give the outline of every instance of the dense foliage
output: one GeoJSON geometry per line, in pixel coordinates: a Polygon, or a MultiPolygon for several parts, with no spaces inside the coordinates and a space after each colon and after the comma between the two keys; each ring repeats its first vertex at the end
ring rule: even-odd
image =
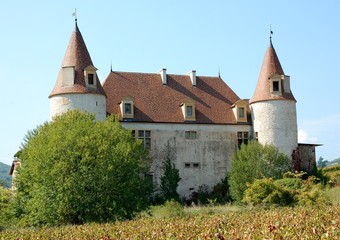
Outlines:
{"type": "Polygon", "coordinates": [[[246,145],[242,143],[241,149],[235,152],[232,159],[232,164],[230,172],[228,174],[228,180],[230,187],[230,193],[233,199],[237,201],[241,201],[243,197],[243,194],[247,187],[246,183],[252,183],[256,179],[260,179],[266,177],[276,179],[281,178],[283,173],[289,171],[291,167],[290,161],[288,157],[284,154],[279,152],[274,146],[268,145],[262,145],[256,141],[251,141],[246,145]]]}
{"type": "MultiPolygon", "coordinates": [[[[246,210],[227,211],[222,214],[215,213],[209,214],[193,214],[187,213],[184,217],[166,218],[161,219],[157,218],[144,218],[131,221],[117,222],[113,224],[96,224],[72,226],[67,226],[59,228],[25,229],[18,229],[14,231],[8,231],[0,233],[0,239],[100,239],[104,239],[108,240],[113,239],[171,239],[340,239],[340,211],[338,206],[322,207],[275,208],[268,210],[246,210]]],[[[218,212],[224,211],[221,208],[218,212]]]]}
{"type": "Polygon", "coordinates": [[[244,196],[243,201],[249,204],[255,205],[262,204],[274,204],[282,206],[291,206],[295,205],[308,206],[316,206],[329,205],[330,201],[327,196],[323,186],[319,183],[315,183],[312,176],[306,180],[303,180],[299,178],[285,178],[276,180],[270,179],[272,178],[256,179],[252,184],[248,184],[248,187],[245,192],[244,196]]]}
{"type": "Polygon", "coordinates": [[[322,173],[325,175],[326,175],[333,185],[340,184],[340,164],[336,164],[338,165],[329,166],[322,169],[322,173]]]}
{"type": "Polygon", "coordinates": [[[175,158],[175,152],[173,148],[172,148],[169,144],[165,150],[164,148],[163,155],[162,153],[164,160],[163,164],[163,168],[164,170],[163,175],[160,179],[161,182],[160,187],[161,198],[164,202],[168,200],[173,200],[180,201],[180,199],[179,195],[177,191],[178,184],[181,179],[179,175],[179,170],[178,170],[173,162],[175,158]]]}
{"type": "Polygon", "coordinates": [[[21,165],[16,183],[17,188],[14,206],[21,225],[42,225],[79,224],[87,222],[104,222],[112,220],[130,218],[137,212],[148,207],[148,199],[151,189],[150,184],[146,177],[148,169],[148,154],[141,144],[131,137],[131,133],[121,127],[119,123],[115,121],[114,117],[109,117],[106,122],[95,121],[94,116],[89,114],[76,111],[70,111],[58,117],[52,122],[41,125],[30,134],[22,149],[21,156],[21,165]]]}
{"type": "Polygon", "coordinates": [[[10,205],[12,198],[12,193],[10,189],[0,186],[0,231],[4,228],[10,226],[12,222],[13,216],[10,205]]]}

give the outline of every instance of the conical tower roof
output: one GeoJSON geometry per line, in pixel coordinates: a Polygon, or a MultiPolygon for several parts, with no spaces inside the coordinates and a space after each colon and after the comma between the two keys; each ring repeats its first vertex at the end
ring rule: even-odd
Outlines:
{"type": "Polygon", "coordinates": [[[57,81],[49,97],[50,98],[53,96],[61,94],[70,94],[74,93],[76,94],[91,93],[105,95],[105,93],[99,80],[98,76],[96,76],[96,88],[87,88],[85,82],[84,69],[89,66],[93,66],[93,64],[85,43],[82,36],[81,32],[80,32],[76,20],[75,25],[75,29],[73,32],[66,51],[59,73],[57,81]],[[62,67],[75,67],[74,84],[71,86],[63,86],[62,81],[63,74],[62,73],[62,67]]]}
{"type": "Polygon", "coordinates": [[[272,41],[270,38],[270,43],[265,54],[263,62],[255,91],[250,103],[261,101],[272,100],[292,100],[296,101],[291,91],[287,92],[283,90],[281,95],[275,95],[271,94],[271,84],[270,77],[277,75],[284,75],[284,72],[277,55],[272,43],[272,41]]]}

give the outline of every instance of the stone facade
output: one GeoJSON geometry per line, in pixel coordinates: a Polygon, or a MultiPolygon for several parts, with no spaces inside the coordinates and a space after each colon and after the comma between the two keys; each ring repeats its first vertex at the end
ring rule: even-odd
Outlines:
{"type": "MultiPolygon", "coordinates": [[[[119,115],[123,127],[131,130],[135,137],[142,140],[146,148],[150,149],[150,154],[152,161],[150,173],[156,186],[160,186],[160,179],[163,173],[164,151],[171,149],[173,153],[173,162],[178,169],[181,179],[179,183],[178,191],[181,196],[187,198],[201,186],[205,184],[210,190],[225,177],[230,168],[232,156],[242,142],[251,139],[255,139],[264,144],[271,144],[293,159],[297,156],[297,130],[296,101],[290,90],[290,77],[285,75],[271,41],[264,58],[254,95],[251,100],[240,99],[237,95],[220,77],[209,77],[197,75],[195,69],[184,75],[167,74],[165,67],[158,73],[143,73],[111,71],[102,86],[100,82],[84,41],[76,23],[75,30],[72,34],[55,87],[50,95],[51,118],[70,109],[77,109],[95,113],[97,119],[104,120],[107,114],[119,115]]],[[[306,157],[306,161],[299,159],[303,168],[310,169],[315,162],[315,154],[302,145],[301,150],[301,156],[306,157]]]]}

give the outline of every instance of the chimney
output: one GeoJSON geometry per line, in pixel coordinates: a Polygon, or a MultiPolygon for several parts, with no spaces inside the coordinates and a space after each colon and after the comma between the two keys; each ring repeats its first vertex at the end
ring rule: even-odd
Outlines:
{"type": "Polygon", "coordinates": [[[196,86],[196,70],[191,70],[193,71],[188,72],[188,76],[189,75],[193,86],[196,86]]]}
{"type": "Polygon", "coordinates": [[[161,76],[163,86],[164,85],[168,84],[167,83],[167,81],[166,68],[164,68],[160,70],[159,73],[161,76]]]}

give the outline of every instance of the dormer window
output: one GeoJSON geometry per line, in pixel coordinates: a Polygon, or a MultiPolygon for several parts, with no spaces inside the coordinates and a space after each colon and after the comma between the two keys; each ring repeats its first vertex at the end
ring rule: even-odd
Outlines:
{"type": "Polygon", "coordinates": [[[238,122],[248,122],[247,114],[248,110],[248,100],[239,100],[236,102],[231,106],[233,109],[234,114],[237,121],[238,122]]]}
{"type": "Polygon", "coordinates": [[[279,91],[279,81],[273,81],[273,91],[275,92],[279,91]]]}
{"type": "Polygon", "coordinates": [[[94,83],[94,74],[90,73],[89,75],[88,73],[88,83],[89,85],[93,85],[94,83]]]}
{"type": "Polygon", "coordinates": [[[238,116],[240,119],[245,118],[245,108],[243,107],[239,107],[238,110],[238,116]]]}
{"type": "Polygon", "coordinates": [[[96,74],[97,68],[96,68],[92,65],[89,66],[84,69],[84,73],[86,86],[92,88],[96,88],[96,81],[97,83],[96,74]]]}
{"type": "Polygon", "coordinates": [[[275,75],[270,78],[271,89],[271,93],[275,95],[280,95],[282,92],[282,84],[281,75],[275,75]]]}
{"type": "Polygon", "coordinates": [[[196,121],[195,110],[195,102],[192,100],[188,100],[181,104],[182,111],[184,116],[184,120],[187,121],[196,121]]]}
{"type": "Polygon", "coordinates": [[[188,117],[192,117],[193,115],[193,106],[189,105],[190,106],[186,106],[186,116],[188,117]]]}
{"type": "Polygon", "coordinates": [[[123,119],[130,119],[134,118],[134,105],[133,98],[131,97],[125,97],[120,104],[121,114],[123,119]]]}

